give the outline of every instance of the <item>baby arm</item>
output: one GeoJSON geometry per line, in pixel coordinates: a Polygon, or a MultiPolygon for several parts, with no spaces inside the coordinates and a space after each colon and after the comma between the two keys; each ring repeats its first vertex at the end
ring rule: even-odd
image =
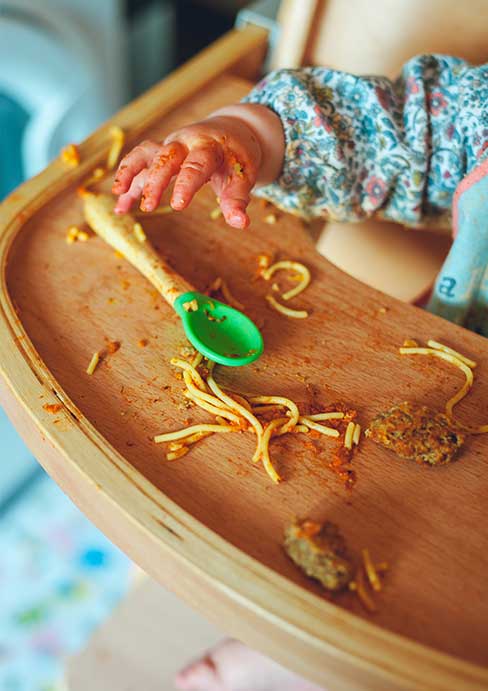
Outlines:
{"type": "Polygon", "coordinates": [[[178,211],[187,207],[198,190],[209,181],[219,200],[227,224],[237,228],[245,228],[250,223],[246,211],[252,188],[256,185],[267,185],[277,178],[281,170],[284,152],[284,137],[280,119],[273,111],[259,104],[237,104],[216,111],[207,119],[173,132],[162,144],[147,140],[135,147],[120,163],[113,187],[113,193],[119,196],[116,208],[116,213],[125,213],[141,198],[140,206],[143,211],[152,212],[158,205],[164,191],[176,175],[171,201],[171,206],[178,211]]]}
{"type": "Polygon", "coordinates": [[[119,168],[113,190],[120,198],[116,209],[123,214],[142,195],[141,209],[152,211],[172,178],[176,178],[171,204],[176,211],[185,208],[195,193],[208,180],[219,198],[226,222],[241,229],[250,223],[246,210],[252,188],[278,206],[307,219],[319,217],[341,221],[356,221],[374,216],[416,227],[448,225],[453,192],[466,171],[462,132],[458,131],[457,83],[466,65],[460,60],[443,56],[421,56],[408,62],[396,83],[381,77],[361,77],[321,67],[275,71],[257,85],[241,104],[222,109],[203,121],[177,131],[168,137],[163,144],[144,142],[125,157],[119,168]]]}

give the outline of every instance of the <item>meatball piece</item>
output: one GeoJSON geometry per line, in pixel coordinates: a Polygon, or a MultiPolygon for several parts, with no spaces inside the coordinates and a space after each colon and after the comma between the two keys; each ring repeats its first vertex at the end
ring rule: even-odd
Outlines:
{"type": "Polygon", "coordinates": [[[285,531],[284,548],[289,557],[309,576],[318,580],[327,590],[336,591],[345,587],[351,579],[354,571],[352,563],[347,551],[346,543],[335,524],[326,521],[323,525],[309,520],[293,522],[285,531]]]}
{"type": "Polygon", "coordinates": [[[433,411],[425,406],[418,406],[408,402],[404,402],[377,416],[371,423],[365,433],[367,437],[393,451],[401,457],[434,466],[449,463],[463,444],[465,440],[465,436],[458,426],[443,413],[433,411]]]}

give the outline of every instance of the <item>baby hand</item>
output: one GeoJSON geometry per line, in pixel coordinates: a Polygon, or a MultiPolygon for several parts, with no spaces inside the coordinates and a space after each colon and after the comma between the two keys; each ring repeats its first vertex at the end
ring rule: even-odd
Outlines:
{"type": "Polygon", "coordinates": [[[183,128],[173,133],[161,144],[148,140],[141,143],[121,160],[112,190],[114,194],[120,195],[115,208],[116,213],[126,213],[140,197],[140,209],[149,213],[157,208],[164,191],[176,175],[170,204],[177,212],[187,207],[198,190],[209,181],[219,200],[224,217],[228,224],[236,228],[245,228],[250,223],[246,208],[250,200],[250,192],[256,182],[262,158],[261,147],[252,129],[239,118],[217,115],[206,120],[183,128]]]}

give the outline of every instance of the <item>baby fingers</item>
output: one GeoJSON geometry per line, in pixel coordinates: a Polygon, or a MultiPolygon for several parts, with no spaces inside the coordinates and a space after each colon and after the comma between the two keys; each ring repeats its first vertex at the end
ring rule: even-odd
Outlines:
{"type": "Polygon", "coordinates": [[[211,177],[223,164],[223,154],[221,146],[214,141],[203,146],[191,150],[187,157],[185,158],[175,182],[171,202],[174,209],[179,210],[186,208],[200,188],[209,181],[211,177]]]}
{"type": "Polygon", "coordinates": [[[128,191],[135,176],[144,169],[149,167],[155,157],[161,149],[161,145],[147,139],[130,151],[121,161],[117,171],[112,189],[113,194],[120,195],[128,191]]]}
{"type": "Polygon", "coordinates": [[[162,146],[158,154],[154,159],[147,173],[146,181],[143,189],[140,207],[143,211],[150,212],[154,210],[159,204],[162,194],[182,166],[188,151],[186,146],[176,141],[169,144],[162,146]]]}
{"type": "Polygon", "coordinates": [[[147,169],[143,169],[134,177],[127,192],[120,195],[116,203],[114,210],[116,214],[124,214],[130,211],[132,206],[140,197],[146,181],[147,173],[147,169]]]}
{"type": "Polygon", "coordinates": [[[250,201],[250,193],[253,186],[251,182],[245,177],[241,177],[233,176],[229,182],[223,187],[220,193],[220,205],[225,219],[228,224],[235,228],[244,229],[249,225],[250,221],[249,217],[245,211],[250,201]]]}

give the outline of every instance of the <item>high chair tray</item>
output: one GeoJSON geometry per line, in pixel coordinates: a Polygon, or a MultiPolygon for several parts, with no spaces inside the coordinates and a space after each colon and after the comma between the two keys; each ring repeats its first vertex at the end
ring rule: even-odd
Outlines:
{"type": "MultiPolygon", "coordinates": [[[[183,386],[169,362],[186,343],[178,318],[140,275],[98,238],[68,246],[65,240],[67,226],[82,223],[82,205],[75,192],[78,185],[107,156],[109,124],[81,145],[81,165],[71,169],[59,160],[9,197],[0,208],[1,305],[0,360],[2,405],[43,466],[88,517],[146,571],[231,634],[327,688],[410,689],[487,689],[488,599],[485,595],[488,554],[487,434],[469,438],[456,463],[433,469],[402,460],[363,437],[353,462],[358,482],[349,492],[329,467],[334,447],[328,439],[317,441],[318,455],[314,455],[298,434],[272,444],[273,457],[284,479],[274,486],[260,465],[252,465],[253,434],[216,435],[199,444],[186,457],[168,463],[163,448],[153,443],[152,436],[209,417],[183,406],[183,386]],[[374,614],[367,614],[352,591],[330,598],[287,559],[281,547],[284,526],[296,515],[337,522],[354,553],[367,546],[376,560],[391,564],[374,614]],[[102,348],[108,339],[122,345],[89,376],[85,372],[92,353],[102,348]]],[[[201,291],[218,275],[226,278],[233,292],[263,331],[266,354],[247,368],[217,368],[216,379],[238,390],[289,396],[302,405],[342,402],[356,409],[364,427],[378,412],[406,399],[441,410],[463,381],[458,369],[434,358],[400,357],[398,349],[406,338],[442,341],[477,361],[475,386],[459,408],[460,417],[474,425],[488,422],[488,349],[483,338],[358,283],[321,258],[301,221],[280,212],[274,226],[264,221],[270,211],[255,200],[251,206],[252,227],[241,233],[210,217],[215,195],[205,189],[188,210],[143,220],[150,241],[201,291]],[[264,299],[269,286],[256,276],[258,254],[303,261],[312,271],[312,284],[295,302],[311,312],[308,319],[291,320],[271,310],[264,299]]],[[[160,138],[166,133],[244,95],[251,84],[231,73],[240,58],[264,47],[262,31],[234,32],[112,119],[128,133],[127,148],[142,138],[160,138]]]]}

